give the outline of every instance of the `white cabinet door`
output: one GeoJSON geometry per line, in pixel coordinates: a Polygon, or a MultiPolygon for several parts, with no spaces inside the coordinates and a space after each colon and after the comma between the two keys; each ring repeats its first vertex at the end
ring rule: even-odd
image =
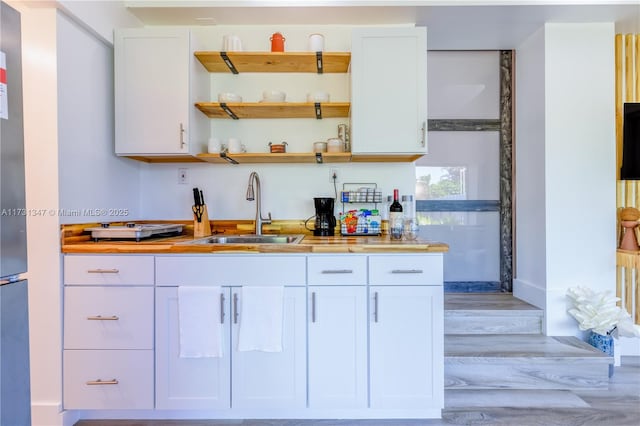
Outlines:
{"type": "Polygon", "coordinates": [[[366,286],[323,286],[309,286],[308,303],[309,308],[308,319],[308,345],[309,408],[367,408],[367,313],[366,286]]]}
{"type": "Polygon", "coordinates": [[[195,146],[197,138],[202,137],[199,133],[200,120],[206,120],[193,114],[194,106],[190,91],[194,85],[195,76],[190,75],[193,58],[190,45],[190,33],[186,28],[144,29],[120,29],[115,32],[114,48],[115,90],[115,139],[116,155],[141,155],[182,154],[197,153],[202,148],[195,146]]]}
{"type": "Polygon", "coordinates": [[[422,154],[426,153],[427,95],[427,77],[426,62],[427,48],[425,27],[407,28],[367,28],[355,29],[352,34],[351,79],[352,90],[351,111],[352,122],[351,132],[353,153],[380,154],[407,153],[422,154]]]}
{"type": "Polygon", "coordinates": [[[233,342],[232,355],[233,359],[232,368],[233,385],[232,390],[233,408],[263,409],[278,408],[300,409],[306,407],[306,289],[302,287],[286,287],[284,291],[283,342],[283,352],[238,351],[237,346],[240,324],[242,320],[242,307],[241,292],[239,288],[233,288],[232,299],[237,296],[239,301],[233,307],[232,338],[233,342]],[[238,319],[235,319],[235,308],[237,304],[238,319]]]}
{"type": "Polygon", "coordinates": [[[224,339],[225,345],[222,358],[179,358],[178,287],[158,287],[156,291],[156,409],[214,409],[230,407],[230,329],[229,320],[230,292],[228,288],[223,289],[223,294],[225,298],[225,332],[224,339]]]}
{"type": "Polygon", "coordinates": [[[371,408],[419,409],[443,407],[443,336],[442,332],[443,312],[443,291],[441,286],[373,286],[369,288],[370,296],[370,400],[371,408]]]}

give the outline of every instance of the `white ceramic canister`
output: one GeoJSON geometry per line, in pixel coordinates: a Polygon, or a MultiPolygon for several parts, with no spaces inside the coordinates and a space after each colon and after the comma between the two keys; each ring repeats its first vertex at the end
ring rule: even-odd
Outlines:
{"type": "Polygon", "coordinates": [[[314,33],[309,35],[309,51],[316,52],[323,51],[324,49],[324,37],[323,35],[318,33],[314,33]]]}
{"type": "Polygon", "coordinates": [[[327,142],[323,142],[322,141],[318,142],[314,142],[313,147],[314,152],[317,153],[327,152],[327,142]]]}
{"type": "Polygon", "coordinates": [[[344,150],[344,145],[342,140],[338,138],[331,138],[327,140],[327,152],[343,152],[344,150]]]}
{"type": "Polygon", "coordinates": [[[221,143],[220,139],[213,137],[208,139],[208,152],[211,153],[219,153],[221,150],[221,143]]]}

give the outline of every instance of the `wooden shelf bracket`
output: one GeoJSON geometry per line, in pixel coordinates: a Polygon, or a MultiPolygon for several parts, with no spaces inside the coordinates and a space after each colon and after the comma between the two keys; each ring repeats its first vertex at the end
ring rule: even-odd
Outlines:
{"type": "Polygon", "coordinates": [[[315,109],[315,113],[316,119],[322,119],[322,116],[321,103],[317,102],[316,101],[314,105],[315,109]]]}

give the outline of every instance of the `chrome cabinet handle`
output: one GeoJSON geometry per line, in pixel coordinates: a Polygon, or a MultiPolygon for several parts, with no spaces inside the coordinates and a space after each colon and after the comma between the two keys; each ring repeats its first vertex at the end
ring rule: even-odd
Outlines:
{"type": "Polygon", "coordinates": [[[423,121],[421,129],[421,146],[424,147],[426,146],[426,121],[423,121]]]}
{"type": "Polygon", "coordinates": [[[101,273],[114,274],[119,273],[119,270],[114,268],[115,269],[93,269],[87,270],[87,273],[101,273]]]}
{"type": "Polygon", "coordinates": [[[311,303],[312,301],[311,311],[312,323],[315,323],[316,321],[316,293],[314,292],[312,292],[312,298],[311,303]]]}
{"type": "Polygon", "coordinates": [[[108,317],[104,317],[100,315],[96,315],[98,316],[91,316],[87,317],[87,320],[107,321],[114,321],[119,320],[119,317],[115,315],[110,316],[108,317]]]}
{"type": "Polygon", "coordinates": [[[423,272],[423,270],[419,269],[415,269],[403,270],[400,269],[396,270],[392,270],[391,273],[394,274],[422,274],[423,272]]]}
{"type": "Polygon", "coordinates": [[[238,320],[238,297],[237,293],[234,293],[233,298],[233,320],[234,324],[237,324],[238,320]]]}
{"type": "Polygon", "coordinates": [[[324,274],[349,274],[353,273],[353,270],[349,269],[343,269],[339,270],[322,270],[321,273],[324,274]]]}
{"type": "Polygon", "coordinates": [[[223,324],[224,324],[225,314],[224,306],[225,298],[223,293],[221,293],[220,296],[220,323],[223,324]]]}
{"type": "Polygon", "coordinates": [[[378,300],[379,300],[378,296],[378,292],[374,292],[374,322],[378,323],[378,300]]]}
{"type": "Polygon", "coordinates": [[[185,131],[183,123],[180,123],[180,148],[184,148],[184,147],[186,144],[184,140],[184,135],[185,131]]]}
{"type": "Polygon", "coordinates": [[[115,385],[119,384],[119,381],[115,378],[111,380],[105,380],[99,379],[92,381],[87,381],[86,384],[89,385],[115,385]]]}

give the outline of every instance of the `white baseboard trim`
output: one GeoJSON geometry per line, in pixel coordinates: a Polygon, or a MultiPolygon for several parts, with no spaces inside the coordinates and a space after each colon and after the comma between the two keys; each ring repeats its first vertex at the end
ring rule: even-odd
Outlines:
{"type": "Polygon", "coordinates": [[[58,402],[42,402],[32,401],[31,408],[31,426],[72,426],[78,419],[65,419],[68,417],[65,412],[62,411],[62,405],[58,402]]]}
{"type": "Polygon", "coordinates": [[[544,310],[546,307],[546,289],[539,287],[532,283],[518,279],[513,279],[513,296],[537,307],[544,310]]]}

